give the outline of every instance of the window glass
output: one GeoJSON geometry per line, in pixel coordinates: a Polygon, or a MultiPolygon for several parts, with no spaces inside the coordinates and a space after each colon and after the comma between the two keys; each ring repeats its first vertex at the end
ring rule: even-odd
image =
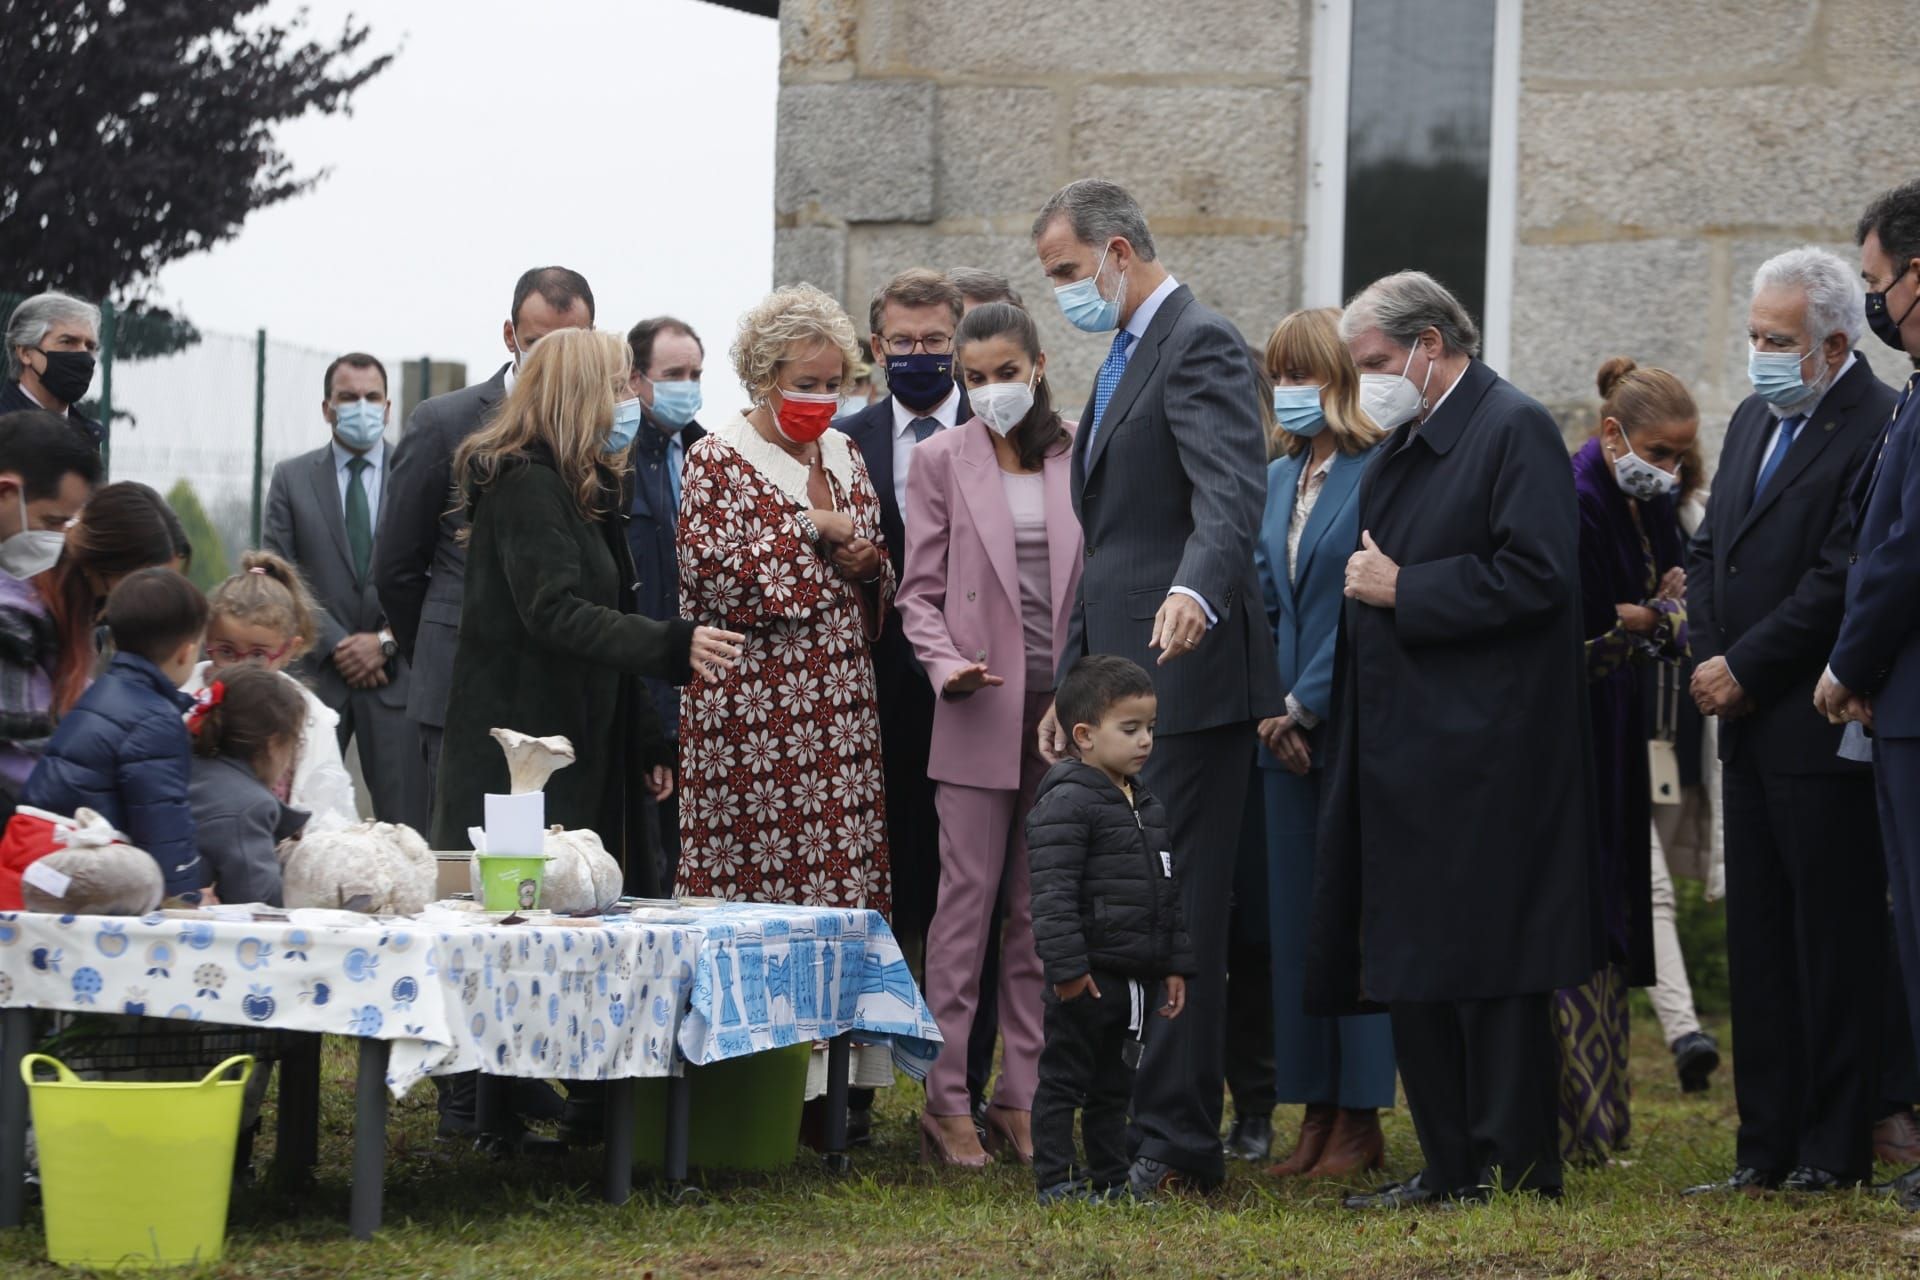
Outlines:
{"type": "Polygon", "coordinates": [[[1353,0],[1342,296],[1349,296],[1375,279],[1401,269],[1423,269],[1445,284],[1480,323],[1484,320],[1492,80],[1496,0],[1353,0]]]}

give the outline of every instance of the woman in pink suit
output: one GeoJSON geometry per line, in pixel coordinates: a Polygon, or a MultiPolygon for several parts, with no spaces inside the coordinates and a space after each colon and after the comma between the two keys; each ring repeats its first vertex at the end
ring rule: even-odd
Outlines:
{"type": "Polygon", "coordinates": [[[907,635],[939,696],[928,773],[936,781],[942,852],[938,904],[927,939],[927,996],[946,1043],[927,1080],[927,1104],[921,1120],[923,1158],[976,1167],[989,1162],[972,1124],[965,1074],[968,1039],[978,1003],[982,956],[997,898],[1005,908],[998,1000],[1004,1066],[986,1117],[989,1144],[1031,1162],[1029,1117],[1042,1041],[1042,970],[1032,938],[1024,819],[1047,765],[1037,752],[1037,726],[1052,697],[1056,659],[1064,642],[1079,572],[1082,538],[1069,491],[1070,429],[1052,409],[1036,328],[1019,306],[995,302],[969,311],[955,335],[958,360],[974,418],[917,446],[907,490],[905,571],[896,602],[907,635]]]}

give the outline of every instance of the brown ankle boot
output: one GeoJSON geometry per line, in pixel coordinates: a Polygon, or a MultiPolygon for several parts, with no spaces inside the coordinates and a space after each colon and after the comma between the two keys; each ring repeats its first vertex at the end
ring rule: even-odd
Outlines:
{"type": "Polygon", "coordinates": [[[1319,1160],[1334,1129],[1338,1109],[1332,1106],[1308,1105],[1306,1109],[1295,1148],[1284,1160],[1267,1168],[1268,1175],[1276,1177],[1300,1176],[1307,1173],[1319,1160]]]}
{"type": "Polygon", "coordinates": [[[1384,1163],[1384,1137],[1376,1109],[1343,1109],[1338,1111],[1332,1130],[1319,1159],[1308,1172],[1310,1177],[1347,1178],[1363,1171],[1379,1169],[1384,1163]]]}

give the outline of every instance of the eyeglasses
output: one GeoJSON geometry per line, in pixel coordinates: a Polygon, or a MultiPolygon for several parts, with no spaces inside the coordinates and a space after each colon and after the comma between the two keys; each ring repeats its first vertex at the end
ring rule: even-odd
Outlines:
{"type": "Polygon", "coordinates": [[[947,334],[934,334],[919,338],[898,335],[885,339],[885,346],[891,354],[900,356],[911,355],[917,348],[928,355],[940,355],[950,353],[952,345],[952,336],[947,334]]]}
{"type": "Polygon", "coordinates": [[[241,650],[223,642],[217,642],[206,646],[207,657],[216,665],[223,666],[244,662],[254,662],[271,663],[277,661],[289,651],[294,641],[290,640],[274,651],[256,646],[241,650]]]}

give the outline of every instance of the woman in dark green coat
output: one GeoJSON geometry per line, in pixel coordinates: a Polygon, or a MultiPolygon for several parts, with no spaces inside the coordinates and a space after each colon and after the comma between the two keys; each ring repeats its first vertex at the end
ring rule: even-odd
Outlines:
{"type": "Polygon", "coordinates": [[[639,678],[647,675],[682,683],[694,673],[717,680],[737,657],[742,636],[678,619],[659,621],[633,612],[633,566],[623,525],[622,481],[640,414],[628,388],[630,353],[618,337],[590,330],[559,330],[533,345],[499,414],[458,449],[453,466],[471,523],[459,644],[456,653],[432,832],[436,849],[467,849],[469,828],[483,824],[484,794],[508,791],[507,759],[489,732],[496,727],[571,739],[576,762],[554,773],[545,787],[547,824],[595,830],[616,858],[651,864],[639,816],[642,785],[660,798],[671,792],[673,754],[639,678]]]}

